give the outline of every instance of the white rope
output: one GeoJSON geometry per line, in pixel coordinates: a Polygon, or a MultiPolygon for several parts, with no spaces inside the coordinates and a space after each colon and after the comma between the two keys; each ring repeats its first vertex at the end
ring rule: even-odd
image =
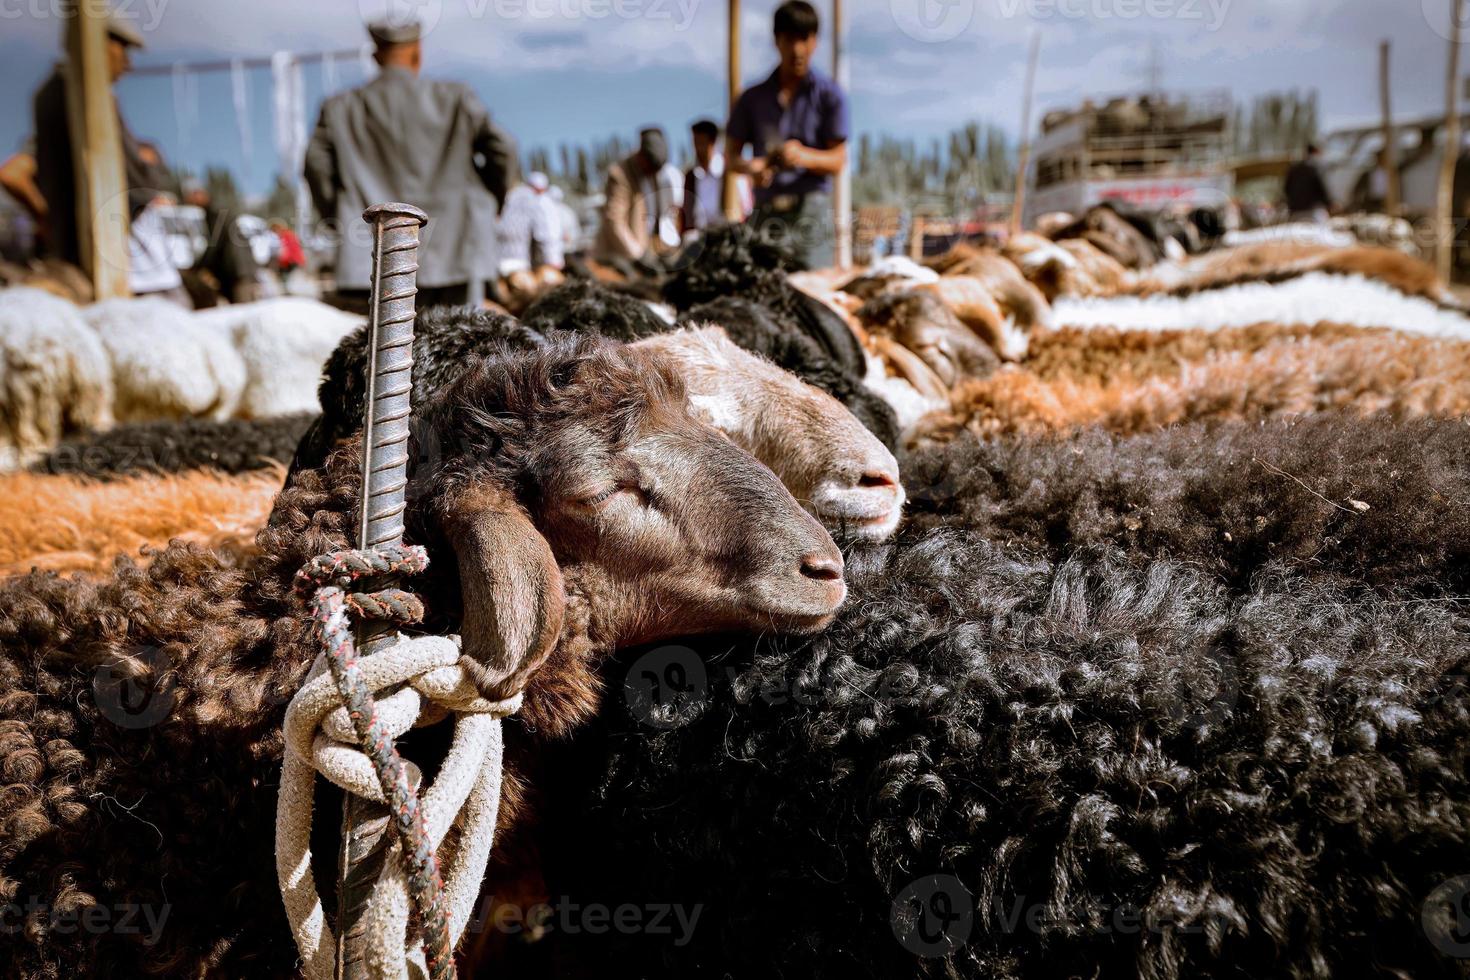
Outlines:
{"type": "MultiPolygon", "coordinates": [[[[376,699],[379,718],[396,738],[411,728],[454,717],[455,729],[449,750],[435,780],[421,796],[433,845],[437,851],[449,908],[451,941],[456,945],[469,921],[491,851],[499,802],[503,748],[501,720],[520,708],[521,694],[502,702],[483,699],[460,664],[459,637],[398,637],[358,664],[376,699]],[[442,846],[452,825],[459,829],[448,846],[442,846]]],[[[276,867],[282,897],[307,978],[329,980],[335,968],[335,942],[312,874],[310,845],[315,776],[319,773],[345,791],[379,803],[385,801],[371,762],[356,746],[357,740],[324,656],[320,655],[286,711],[286,741],[276,823],[276,867]]],[[[409,934],[410,901],[398,843],[393,841],[366,910],[368,976],[374,980],[405,980],[427,976],[422,950],[409,934]]]]}

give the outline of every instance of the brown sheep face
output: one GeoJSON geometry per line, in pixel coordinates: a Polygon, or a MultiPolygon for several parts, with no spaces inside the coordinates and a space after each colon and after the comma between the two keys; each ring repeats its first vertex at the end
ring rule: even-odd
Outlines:
{"type": "Polygon", "coordinates": [[[439,524],[458,559],[462,591],[464,652],[478,667],[477,683],[486,694],[501,697],[517,692],[557,643],[569,594],[583,602],[592,633],[606,644],[623,646],[701,632],[754,629],[810,632],[826,626],[846,595],[841,555],[824,528],[801,507],[771,471],[692,413],[682,386],[666,360],[650,352],[580,340],[553,343],[547,350],[486,357],[437,398],[428,418],[445,452],[433,480],[439,524]]]}

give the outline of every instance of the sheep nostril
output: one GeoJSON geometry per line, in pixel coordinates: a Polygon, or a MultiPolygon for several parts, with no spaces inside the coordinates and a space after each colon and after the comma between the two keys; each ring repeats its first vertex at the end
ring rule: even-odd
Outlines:
{"type": "Polygon", "coordinates": [[[800,571],[803,576],[818,581],[832,581],[841,579],[843,571],[843,564],[841,558],[819,553],[815,553],[802,557],[800,571]]]}
{"type": "Polygon", "coordinates": [[[893,477],[886,473],[879,471],[870,471],[862,474],[858,482],[858,487],[869,488],[894,488],[897,484],[893,477]]]}

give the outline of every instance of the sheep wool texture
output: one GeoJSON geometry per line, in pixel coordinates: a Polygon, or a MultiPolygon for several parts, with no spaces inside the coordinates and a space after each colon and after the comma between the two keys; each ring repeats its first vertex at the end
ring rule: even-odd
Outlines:
{"type": "Polygon", "coordinates": [[[1235,597],[1198,569],[1168,559],[1138,564],[1113,551],[1084,552],[1056,562],[999,547],[971,531],[940,529],[905,533],[891,545],[849,554],[850,598],[833,627],[808,642],[762,638],[652,652],[679,664],[685,697],[671,717],[630,711],[650,653],[629,650],[610,671],[601,727],[578,740],[564,784],[592,789],[545,803],[549,892],[575,909],[596,902],[699,913],[688,934],[584,930],[552,940],[558,977],[953,978],[1441,977],[1462,976],[1449,932],[1427,933],[1420,919],[1470,874],[1470,622],[1461,606],[1358,593],[1275,569],[1235,597]]]}
{"type": "Polygon", "coordinates": [[[281,297],[253,303],[227,306],[195,314],[195,320],[228,336],[243,360],[246,372],[245,386],[236,414],[242,418],[264,418],[315,411],[322,366],[344,336],[362,325],[363,319],[309,298],[281,297]]]}
{"type": "Polygon", "coordinates": [[[205,469],[234,475],[290,463],[300,440],[316,418],[315,412],[248,421],[241,420],[213,421],[205,419],[130,423],[63,442],[30,467],[35,473],[68,474],[106,480],[141,474],[163,474],[205,469]]]}
{"type": "Polygon", "coordinates": [[[113,424],[114,378],[107,351],[72,303],[36,288],[21,287],[0,291],[0,469],[24,465],[43,451],[57,444],[69,432],[108,429],[113,424]]]}
{"type": "Polygon", "coordinates": [[[166,300],[144,298],[109,300],[87,308],[83,315],[101,339],[113,363],[117,386],[116,416],[122,421],[201,417],[219,420],[231,418],[242,400],[247,376],[246,368],[227,331],[213,329],[166,300]]]}

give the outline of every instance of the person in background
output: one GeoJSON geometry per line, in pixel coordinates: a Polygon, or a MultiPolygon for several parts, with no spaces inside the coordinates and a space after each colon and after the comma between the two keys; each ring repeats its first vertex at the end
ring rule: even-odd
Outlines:
{"type": "Polygon", "coordinates": [[[531,172],[524,183],[517,186],[508,193],[499,226],[499,269],[502,277],[517,271],[549,267],[561,270],[564,265],[564,249],[560,226],[560,216],[549,194],[550,181],[543,172],[531,172]]]}
{"type": "Polygon", "coordinates": [[[371,232],[360,216],[369,205],[402,201],[418,207],[431,216],[418,253],[418,305],[462,304],[496,273],[496,214],[516,176],[516,155],[511,138],[492,123],[489,114],[467,85],[421,78],[422,53],[419,24],[377,23],[369,27],[381,73],[372,82],[326,99],[305,157],[305,176],[318,213],[337,227],[340,236],[336,265],[338,299],[344,307],[366,309],[371,282],[371,232]]]}
{"type": "Polygon", "coordinates": [[[260,271],[248,238],[238,226],[236,214],[215,204],[208,190],[195,181],[184,186],[184,202],[201,208],[204,212],[206,247],[193,268],[197,272],[206,272],[213,278],[220,295],[232,303],[245,303],[261,298],[260,271]]]}
{"type": "Polygon", "coordinates": [[[594,249],[594,258],[613,267],[626,276],[633,277],[638,271],[657,272],[663,269],[663,259],[679,246],[678,216],[683,204],[683,175],[670,163],[666,138],[661,128],[649,127],[641,130],[639,149],[623,160],[613,164],[607,174],[601,220],[594,249]]]}
{"type": "MultiPolygon", "coordinates": [[[[684,176],[684,200],[682,212],[682,230],[687,240],[707,228],[726,222],[723,203],[723,181],[725,169],[725,158],[719,147],[720,129],[713,120],[703,119],[690,126],[695,160],[684,176]]],[[[742,221],[751,211],[749,183],[740,177],[736,184],[740,202],[742,221]]]]}
{"type": "Polygon", "coordinates": [[[565,199],[565,195],[561,187],[553,185],[547,194],[557,212],[558,220],[558,228],[562,240],[564,256],[577,251],[582,247],[582,236],[581,223],[576,211],[565,199]]]}
{"type": "Polygon", "coordinates": [[[750,220],[764,238],[790,247],[813,268],[833,264],[834,220],[831,202],[832,177],[845,166],[850,114],[846,95],[837,83],[812,67],[820,28],[817,12],[807,0],[787,0],[774,13],[773,32],[780,63],[768,78],[743,92],[734,104],[727,127],[726,166],[753,179],[755,208],[750,220]],[[745,158],[745,148],[752,147],[753,157],[745,158]]]}
{"type": "MultiPolygon", "coordinates": [[[[32,98],[34,134],[28,147],[5,164],[7,187],[31,211],[43,229],[44,254],[77,265],[82,265],[77,223],[76,181],[64,66],[58,65],[32,98]]],[[[169,177],[156,148],[137,139],[118,113],[118,125],[127,191],[129,226],[129,288],[135,296],[156,295],[193,309],[169,250],[167,232],[159,207],[167,201],[163,190],[169,177]]],[[[141,34],[129,19],[113,13],[107,20],[107,53],[110,79],[115,84],[131,67],[131,51],[145,46],[141,34]]]]}
{"type": "Polygon", "coordinates": [[[1332,208],[1332,201],[1319,168],[1320,150],[1315,144],[1308,144],[1304,158],[1291,166],[1286,175],[1283,188],[1286,205],[1291,220],[1326,224],[1332,208]]]}

